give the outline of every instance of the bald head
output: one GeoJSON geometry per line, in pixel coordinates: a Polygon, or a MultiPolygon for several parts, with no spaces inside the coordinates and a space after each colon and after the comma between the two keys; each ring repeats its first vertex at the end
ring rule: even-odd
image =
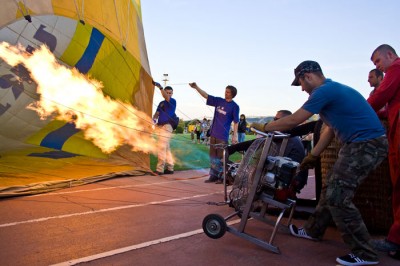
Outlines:
{"type": "Polygon", "coordinates": [[[396,51],[395,52],[394,48],[387,44],[383,44],[379,46],[374,50],[374,51],[371,56],[371,60],[373,61],[373,57],[375,53],[379,52],[380,53],[387,53],[389,52],[395,55],[396,56],[397,56],[396,51]]]}
{"type": "Polygon", "coordinates": [[[372,54],[371,58],[371,62],[372,61],[376,67],[376,68],[385,73],[386,73],[387,70],[398,57],[395,50],[389,45],[385,44],[383,44],[376,48],[372,54]]]}

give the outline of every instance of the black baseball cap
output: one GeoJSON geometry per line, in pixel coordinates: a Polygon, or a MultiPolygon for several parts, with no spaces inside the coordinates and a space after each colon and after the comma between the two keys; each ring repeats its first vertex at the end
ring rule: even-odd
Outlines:
{"type": "Polygon", "coordinates": [[[295,78],[291,85],[294,86],[300,86],[299,79],[300,77],[304,75],[304,73],[321,72],[322,72],[322,70],[320,66],[317,62],[308,60],[306,61],[304,61],[298,65],[294,71],[295,77],[295,78]]]}

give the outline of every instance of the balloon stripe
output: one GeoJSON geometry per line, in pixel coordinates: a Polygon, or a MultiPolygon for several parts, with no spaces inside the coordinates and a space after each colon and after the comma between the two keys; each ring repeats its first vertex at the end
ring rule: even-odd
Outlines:
{"type": "Polygon", "coordinates": [[[77,129],[73,123],[66,123],[64,126],[50,133],[41,141],[40,146],[57,149],[62,149],[63,144],[73,135],[80,131],[77,129]]]}
{"type": "Polygon", "coordinates": [[[93,64],[97,54],[99,51],[101,46],[104,39],[104,35],[99,31],[97,29],[93,28],[89,43],[83,55],[76,65],[75,67],[82,73],[85,74],[89,71],[93,64]]]}

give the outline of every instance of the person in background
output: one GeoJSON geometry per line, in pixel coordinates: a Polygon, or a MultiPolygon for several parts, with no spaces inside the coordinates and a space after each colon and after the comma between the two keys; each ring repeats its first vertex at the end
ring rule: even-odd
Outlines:
{"type": "Polygon", "coordinates": [[[197,142],[197,144],[200,144],[201,128],[201,124],[200,120],[197,120],[195,126],[195,130],[197,142]]]}
{"type": "Polygon", "coordinates": [[[160,102],[154,115],[153,119],[160,130],[159,129],[158,144],[158,160],[155,173],[159,175],[166,174],[174,174],[174,163],[173,158],[170,147],[170,141],[173,130],[171,123],[171,118],[176,116],[175,112],[176,108],[176,100],[172,98],[173,92],[173,88],[167,85],[164,89],[159,83],[155,82],[154,85],[159,88],[164,99],[164,100],[160,102]]]}
{"type": "MultiPolygon", "coordinates": [[[[292,136],[302,136],[310,134],[312,135],[312,141],[314,146],[318,143],[323,124],[322,120],[318,118],[318,120],[300,124],[299,126],[295,127],[288,131],[283,132],[289,134],[292,136]]],[[[315,180],[316,202],[317,204],[319,201],[323,184],[322,170],[321,165],[321,161],[317,159],[314,169],[315,180]]],[[[307,156],[311,149],[310,149],[306,150],[307,156]]]]}
{"type": "Polygon", "coordinates": [[[343,144],[333,167],[327,176],[327,186],[323,188],[319,202],[314,212],[307,221],[303,228],[297,228],[293,223],[289,227],[292,235],[312,240],[321,240],[332,218],[342,236],[343,241],[351,248],[352,253],[336,258],[336,262],[345,265],[374,265],[379,263],[378,255],[370,243],[370,235],[359,211],[352,201],[356,190],[372,170],[376,168],[384,159],[387,154],[388,145],[384,130],[379,119],[374,111],[362,95],[355,90],[345,85],[326,79],[319,64],[314,61],[304,61],[294,70],[295,78],[292,85],[299,86],[310,95],[307,101],[293,114],[269,123],[264,127],[264,131],[283,131],[291,129],[308,119],[314,114],[319,114],[322,121],[327,125],[323,131],[317,144],[301,163],[300,170],[314,168],[322,152],[329,144],[335,135],[343,144]]]}
{"type": "Polygon", "coordinates": [[[367,100],[375,111],[380,112],[381,108],[386,107],[389,125],[387,134],[389,142],[389,154],[388,154],[390,173],[392,184],[392,205],[394,220],[386,239],[375,240],[371,242],[377,250],[383,251],[387,251],[390,256],[400,260],[400,60],[394,49],[386,43],[376,48],[372,54],[371,59],[377,69],[385,73],[385,76],[377,89],[371,94],[367,100]]]}
{"type": "MultiPolygon", "coordinates": [[[[368,81],[371,87],[373,87],[373,90],[371,91],[369,96],[373,95],[377,88],[378,88],[384,77],[384,73],[378,69],[375,68],[370,71],[368,77],[368,81]]],[[[384,120],[385,122],[387,119],[387,117],[388,115],[386,106],[383,106],[377,113],[379,118],[384,120]]]]}
{"type": "Polygon", "coordinates": [[[207,126],[207,119],[205,118],[203,118],[203,120],[201,124],[201,143],[204,144],[206,143],[206,141],[207,135],[206,137],[208,127],[207,126]]]}
{"type": "Polygon", "coordinates": [[[245,139],[246,134],[247,126],[246,118],[244,114],[241,114],[240,116],[240,120],[238,126],[238,141],[239,143],[244,141],[245,139]]]}
{"type": "Polygon", "coordinates": [[[194,133],[195,135],[194,131],[194,127],[193,129],[190,133],[191,137],[191,142],[194,142],[194,133]]]}
{"type": "Polygon", "coordinates": [[[368,81],[370,85],[373,89],[370,94],[371,95],[374,93],[379,86],[381,82],[382,81],[384,76],[383,72],[378,69],[375,68],[370,71],[368,77],[368,81]]]}
{"type": "Polygon", "coordinates": [[[229,136],[231,123],[234,123],[232,138],[232,144],[236,144],[238,141],[238,137],[239,107],[233,99],[237,95],[237,90],[234,86],[228,85],[225,89],[225,96],[224,98],[212,96],[207,93],[203,90],[194,82],[188,85],[193,88],[203,97],[207,100],[206,104],[215,107],[213,121],[210,130],[210,148],[209,152],[210,160],[210,178],[204,182],[208,183],[213,182],[218,183],[222,183],[223,176],[222,175],[223,169],[221,160],[223,156],[223,147],[217,147],[221,145],[227,145],[229,136]]]}
{"type": "Polygon", "coordinates": [[[205,143],[208,147],[210,144],[210,138],[211,124],[211,120],[207,120],[207,126],[206,137],[206,141],[205,143]]]}
{"type": "MultiPolygon", "coordinates": [[[[286,149],[284,153],[284,157],[287,157],[291,159],[296,162],[301,163],[305,156],[305,151],[304,146],[299,136],[291,136],[288,141],[286,149]]],[[[292,183],[294,186],[295,192],[298,193],[302,190],[307,183],[308,177],[308,169],[305,169],[298,172],[294,179],[292,183]]],[[[288,116],[292,114],[292,112],[288,110],[279,110],[272,121],[276,121],[284,117],[288,116]]]]}

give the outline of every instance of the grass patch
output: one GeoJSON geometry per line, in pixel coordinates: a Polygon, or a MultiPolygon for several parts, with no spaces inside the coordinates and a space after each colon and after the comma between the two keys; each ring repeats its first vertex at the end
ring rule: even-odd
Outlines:
{"type": "MultiPolygon", "coordinates": [[[[175,163],[174,170],[178,171],[183,170],[189,170],[196,169],[209,168],[209,147],[203,144],[199,144],[191,142],[190,134],[173,134],[173,136],[170,143],[172,152],[175,158],[175,163]]],[[[151,169],[155,170],[157,162],[157,157],[154,155],[150,155],[150,165],[151,169]]],[[[230,160],[235,161],[241,161],[242,155],[238,153],[230,155],[230,160]]],[[[246,135],[245,140],[250,140],[255,138],[255,135],[246,135]]]]}

